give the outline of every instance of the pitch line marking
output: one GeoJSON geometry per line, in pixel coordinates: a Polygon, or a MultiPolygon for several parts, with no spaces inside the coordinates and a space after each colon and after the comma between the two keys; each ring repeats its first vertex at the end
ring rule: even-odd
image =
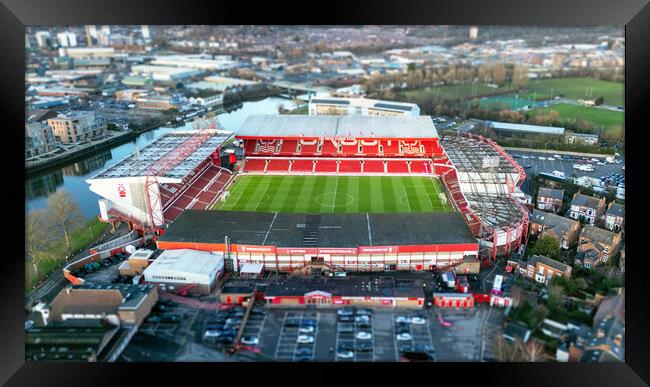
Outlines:
{"type": "MultiPolygon", "coordinates": [[[[270,183],[268,183],[265,190],[261,196],[260,199],[257,204],[254,210],[255,211],[257,211],[257,209],[262,202],[262,200],[265,196],[268,197],[267,201],[271,199],[270,198],[270,197],[267,193],[268,190],[270,186],[270,183]]],[[[264,202],[265,204],[266,202],[266,201],[264,202]]]]}
{"type": "Polygon", "coordinates": [[[354,202],[354,200],[353,196],[345,193],[327,192],[324,193],[319,195],[318,195],[314,198],[314,202],[319,205],[322,206],[327,207],[331,207],[332,209],[336,207],[344,207],[354,202]],[[336,196],[338,195],[345,195],[350,200],[345,203],[343,204],[336,205],[336,196]],[[326,195],[333,195],[333,200],[331,205],[329,204],[324,203],[320,200],[318,200],[322,198],[326,195]]]}

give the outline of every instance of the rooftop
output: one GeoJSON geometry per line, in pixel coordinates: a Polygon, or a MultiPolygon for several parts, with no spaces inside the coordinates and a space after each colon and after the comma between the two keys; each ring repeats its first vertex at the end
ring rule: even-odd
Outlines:
{"type": "Polygon", "coordinates": [[[551,134],[552,135],[563,135],[565,129],[560,127],[543,126],[531,125],[512,123],[498,122],[493,121],[489,124],[492,129],[505,131],[509,131],[527,133],[551,134]]]}
{"type": "Polygon", "coordinates": [[[544,187],[540,187],[539,190],[538,197],[548,197],[559,200],[563,199],[564,191],[563,189],[555,189],[544,187]]]}
{"type": "Polygon", "coordinates": [[[477,243],[461,214],[454,212],[365,214],[302,214],[223,211],[185,210],[169,227],[164,235],[159,238],[160,241],[207,243],[222,243],[227,235],[232,243],[255,245],[274,245],[278,247],[302,247],[307,234],[312,233],[305,225],[318,223],[318,236],[315,247],[328,248],[355,248],[359,246],[391,246],[408,245],[477,243]],[[398,232],[402,230],[409,230],[409,232],[398,232]]]}
{"type": "Polygon", "coordinates": [[[571,202],[571,205],[574,206],[586,207],[595,209],[599,207],[601,203],[601,199],[600,199],[577,192],[576,192],[571,202]]]}
{"type": "MultiPolygon", "coordinates": [[[[134,177],[142,177],[147,176],[149,166],[158,161],[168,154],[173,155],[179,152],[180,146],[200,132],[192,129],[187,131],[177,131],[166,134],[133,154],[104,169],[92,176],[89,180],[134,177]]],[[[209,138],[189,155],[185,157],[175,166],[158,177],[167,177],[173,179],[181,179],[185,177],[203,161],[217,148],[233,136],[232,132],[208,129],[209,138]]]]}
{"type": "Polygon", "coordinates": [[[446,135],[442,138],[441,143],[448,157],[459,172],[494,172],[517,173],[517,167],[508,160],[491,144],[485,141],[480,137],[474,136],[470,138],[464,136],[451,134],[453,135],[446,135]]]}
{"type": "Polygon", "coordinates": [[[534,266],[537,261],[545,265],[553,268],[558,270],[562,272],[567,272],[572,268],[568,265],[563,263],[545,256],[537,255],[533,255],[528,263],[534,266]]]}
{"type": "Polygon", "coordinates": [[[596,227],[592,225],[586,225],[582,230],[580,236],[581,238],[584,237],[597,242],[608,245],[612,245],[617,238],[618,234],[613,232],[596,227]]]}
{"type": "Polygon", "coordinates": [[[145,278],[149,278],[154,275],[159,275],[162,273],[183,273],[209,276],[223,267],[224,261],[223,253],[209,252],[187,249],[178,249],[176,250],[166,250],[145,269],[144,274],[145,278]]]}
{"type": "Polygon", "coordinates": [[[562,232],[567,232],[573,227],[579,224],[579,222],[575,220],[535,209],[533,212],[531,219],[532,222],[544,225],[546,229],[551,229],[558,230],[562,232]]]}
{"type": "Polygon", "coordinates": [[[370,277],[350,276],[345,278],[299,277],[278,277],[271,281],[265,292],[266,296],[272,297],[281,296],[290,296],[303,295],[314,292],[323,292],[331,294],[333,296],[356,297],[424,297],[421,280],[396,280],[391,277],[370,277]]]}
{"type": "Polygon", "coordinates": [[[325,137],[390,138],[437,138],[438,136],[432,120],[429,116],[400,116],[396,117],[348,115],[343,116],[327,115],[314,116],[296,115],[250,115],[237,132],[237,136],[248,137],[325,137]]]}
{"type": "Polygon", "coordinates": [[[620,217],[624,217],[625,215],[625,208],[624,206],[614,202],[611,203],[607,211],[607,215],[615,216],[620,217]]]}
{"type": "Polygon", "coordinates": [[[368,108],[387,109],[405,111],[411,111],[418,106],[417,105],[410,103],[387,101],[363,98],[347,98],[325,97],[320,97],[316,98],[313,98],[308,102],[318,104],[341,105],[351,105],[364,107],[368,108]]]}

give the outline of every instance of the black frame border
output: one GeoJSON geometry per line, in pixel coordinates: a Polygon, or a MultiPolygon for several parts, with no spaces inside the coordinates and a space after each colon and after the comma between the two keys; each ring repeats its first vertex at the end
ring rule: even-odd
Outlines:
{"type": "MultiPolygon", "coordinates": [[[[160,378],[163,384],[191,380],[201,383],[199,374],[220,383],[231,377],[251,383],[253,379],[278,376],[296,380],[295,371],[308,377],[307,382],[318,381],[318,375],[336,375],[328,371],[351,371],[365,379],[398,377],[404,381],[422,371],[422,377],[439,381],[441,371],[462,381],[504,385],[645,385],[650,383],[650,357],[645,347],[650,341],[650,311],[646,297],[650,288],[644,274],[648,267],[641,246],[643,216],[633,211],[642,205],[644,165],[642,137],[647,137],[648,119],[643,110],[650,94],[648,43],[650,39],[650,4],[645,0],[618,1],[614,0],[546,0],[542,2],[459,0],[445,2],[380,0],[356,1],[331,0],[323,3],[287,2],[244,3],[196,0],[97,1],[65,0],[2,0],[0,19],[3,58],[0,62],[0,89],[5,97],[6,123],[12,130],[5,130],[5,141],[22,145],[4,147],[0,154],[0,161],[12,178],[0,192],[0,200],[4,203],[20,202],[25,196],[19,181],[24,175],[24,162],[22,151],[23,104],[20,96],[24,93],[24,26],[29,25],[136,24],[323,24],[328,25],[353,24],[536,25],[566,26],[583,25],[625,25],[626,37],[626,149],[628,184],[627,203],[628,209],[626,248],[632,259],[628,259],[626,274],[627,300],[626,363],[568,364],[539,363],[535,364],[507,363],[450,363],[410,364],[411,373],[404,373],[404,364],[315,364],[179,363],[118,364],[114,363],[80,364],[24,363],[24,285],[21,244],[5,243],[3,269],[0,273],[0,293],[2,297],[0,341],[0,382],[9,385],[114,385],[127,380],[130,385],[142,379],[160,378]]],[[[8,205],[2,235],[5,241],[23,240],[20,223],[25,213],[16,206],[8,205]]],[[[342,381],[337,377],[328,376],[334,383],[342,381]]]]}

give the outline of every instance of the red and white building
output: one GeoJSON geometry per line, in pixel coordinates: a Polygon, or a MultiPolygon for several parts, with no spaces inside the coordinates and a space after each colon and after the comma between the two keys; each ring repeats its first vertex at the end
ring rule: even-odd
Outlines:
{"type": "Polygon", "coordinates": [[[232,172],[220,166],[220,148],[233,137],[235,133],[217,129],[214,124],[212,128],[168,133],[131,155],[97,173],[86,181],[90,186],[90,190],[99,195],[100,219],[106,222],[126,221],[133,227],[143,230],[157,229],[162,232],[162,226],[173,220],[185,209],[205,209],[215,202],[219,194],[232,178],[232,172]]]}

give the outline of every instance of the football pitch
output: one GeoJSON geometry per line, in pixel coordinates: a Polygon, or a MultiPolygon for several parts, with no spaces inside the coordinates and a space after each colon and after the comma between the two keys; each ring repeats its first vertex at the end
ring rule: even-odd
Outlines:
{"type": "Polygon", "coordinates": [[[279,212],[293,213],[348,213],[423,212],[451,211],[451,206],[447,203],[438,180],[419,176],[276,176],[247,175],[238,177],[228,190],[228,197],[216,203],[213,209],[235,211],[279,212]]]}

